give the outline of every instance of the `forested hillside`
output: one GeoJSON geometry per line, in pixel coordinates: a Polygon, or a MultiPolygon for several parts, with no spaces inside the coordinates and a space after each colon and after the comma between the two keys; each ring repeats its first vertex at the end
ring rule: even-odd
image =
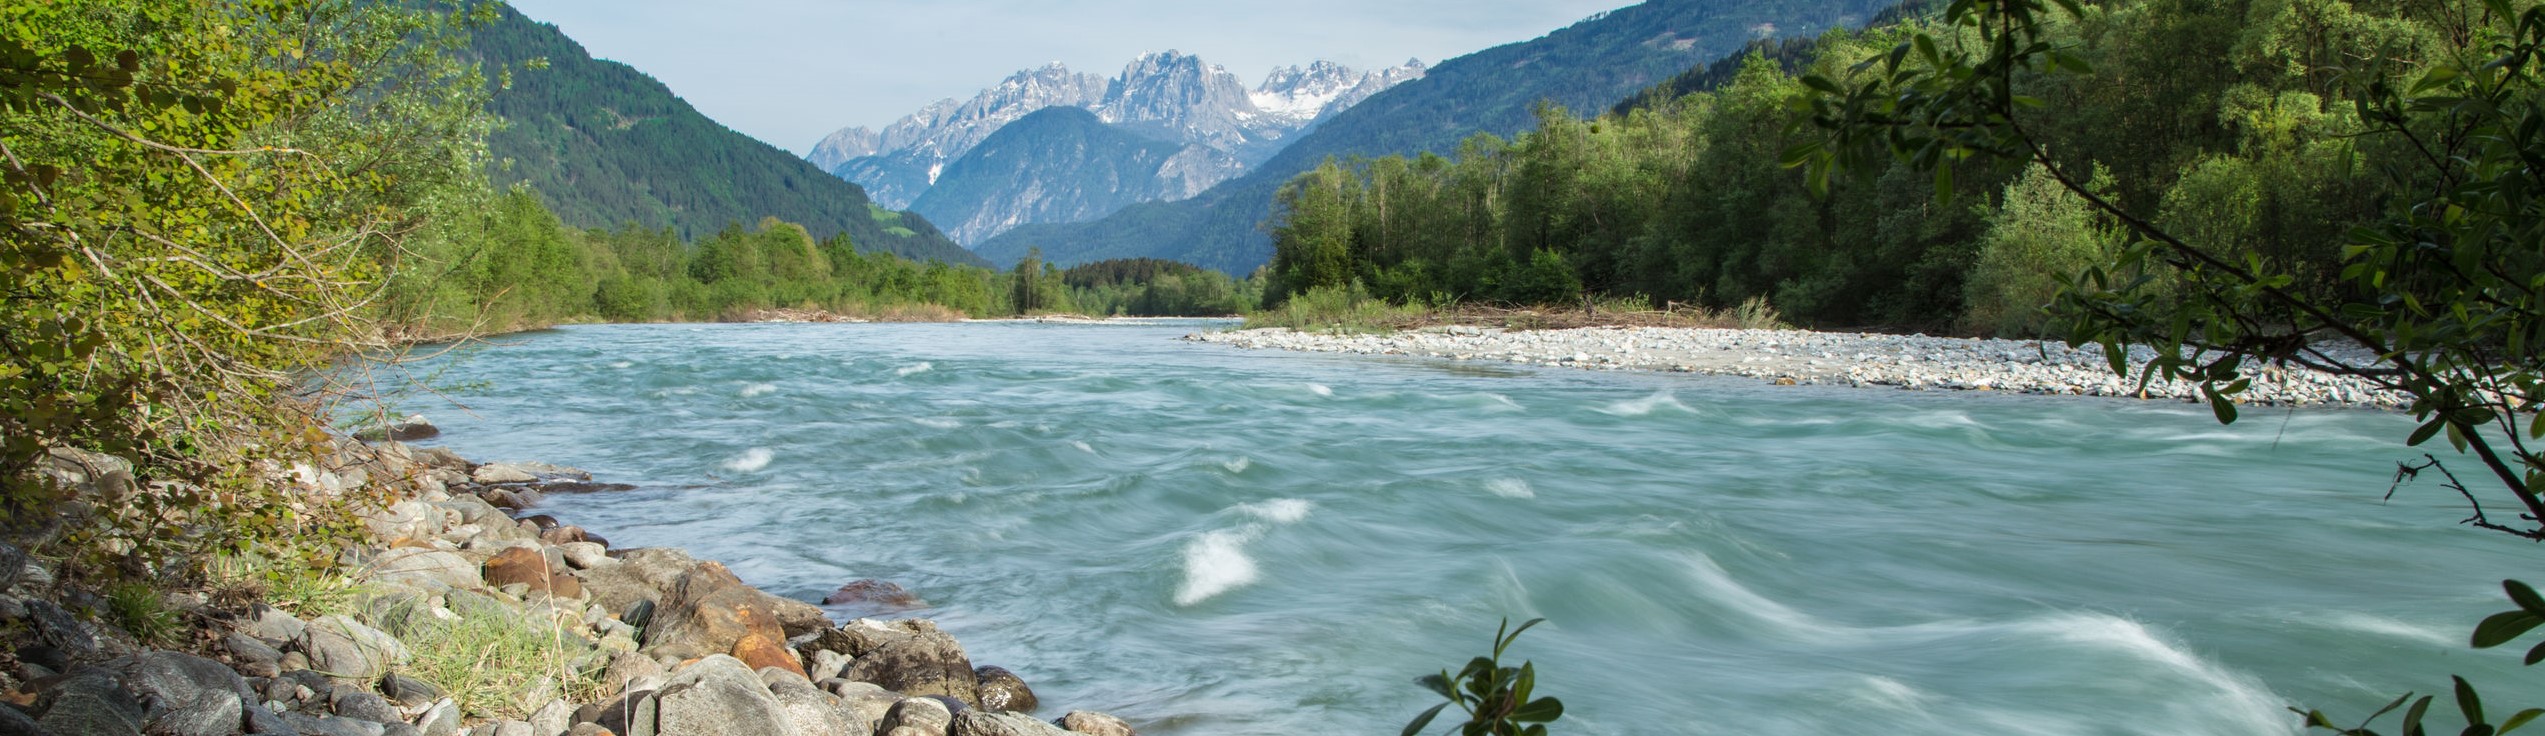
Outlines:
{"type": "Polygon", "coordinates": [[[533,21],[506,6],[498,6],[500,18],[475,32],[469,47],[493,69],[509,74],[509,86],[496,91],[486,108],[507,122],[487,139],[496,184],[527,183],[564,222],[577,227],[615,228],[627,223],[672,228],[685,238],[715,233],[729,225],[755,223],[767,216],[802,224],[818,240],[845,233],[860,247],[919,259],[978,265],[983,263],[922,219],[871,207],[865,192],[788,153],[728,129],[701,114],[653,78],[623,64],[595,59],[554,27],[533,21]],[[543,58],[544,69],[529,63],[543,58]]]}
{"type": "Polygon", "coordinates": [[[1184,202],[1136,205],[1095,223],[1025,226],[975,247],[981,255],[999,263],[1011,262],[1033,247],[1060,264],[1126,257],[1164,257],[1242,274],[1269,259],[1270,243],[1259,226],[1270,213],[1269,202],[1283,182],[1327,158],[1453,151],[1464,138],[1479,132],[1510,135],[1529,128],[1533,109],[1544,100],[1573,110],[1596,111],[1693,67],[1733,52],[1759,36],[1800,36],[1864,22],[1889,3],[1878,0],[1778,0],[1771,2],[1729,2],[1725,0],[1657,0],[1607,13],[1530,41],[1502,46],[1442,62],[1422,79],[1397,86],[1343,112],[1256,170],[1184,202]]]}

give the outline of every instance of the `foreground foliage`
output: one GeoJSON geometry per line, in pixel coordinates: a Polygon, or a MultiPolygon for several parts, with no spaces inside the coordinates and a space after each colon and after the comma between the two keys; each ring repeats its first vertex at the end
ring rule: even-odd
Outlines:
{"type": "Polygon", "coordinates": [[[1476,657],[1454,675],[1446,670],[1419,678],[1418,683],[1448,700],[1419,714],[1401,733],[1406,736],[1418,734],[1449,706],[1456,705],[1469,717],[1458,729],[1465,736],[1544,736],[1548,731],[1546,724],[1559,719],[1564,712],[1561,701],[1553,697],[1533,698],[1537,676],[1532,662],[1524,661],[1520,667],[1502,667],[1501,657],[1522,632],[1543,622],[1543,618],[1530,620],[1513,629],[1505,618],[1498,627],[1490,655],[1476,657]]]}

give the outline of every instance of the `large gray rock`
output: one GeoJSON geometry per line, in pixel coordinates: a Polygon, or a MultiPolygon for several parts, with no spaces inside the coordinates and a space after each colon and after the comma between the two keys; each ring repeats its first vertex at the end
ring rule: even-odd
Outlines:
{"type": "Polygon", "coordinates": [[[340,688],[332,699],[333,710],[336,715],[363,720],[385,723],[398,722],[404,720],[395,707],[384,697],[376,693],[348,688],[340,688]]]}
{"type": "Polygon", "coordinates": [[[240,624],[237,629],[269,644],[280,646],[301,638],[306,625],[302,620],[272,608],[259,605],[255,610],[253,617],[240,624]]]}
{"type": "Polygon", "coordinates": [[[980,710],[968,710],[954,717],[948,736],[1073,736],[1070,732],[1053,725],[1020,713],[997,713],[980,710]]]}
{"type": "Polygon", "coordinates": [[[395,637],[342,615],[330,615],[310,623],[295,645],[309,658],[311,668],[334,678],[365,682],[375,681],[387,673],[392,666],[406,662],[409,657],[408,650],[395,637]]]}
{"type": "Polygon", "coordinates": [[[572,724],[573,707],[561,699],[553,699],[532,713],[527,722],[533,736],[562,736],[572,724]]]}
{"type": "Polygon", "coordinates": [[[1136,733],[1127,722],[1107,714],[1089,711],[1070,711],[1054,723],[1069,732],[1094,736],[1136,736],[1136,733]]]}
{"type": "Polygon", "coordinates": [[[471,474],[471,479],[478,484],[510,484],[535,482],[539,479],[537,475],[515,465],[507,463],[493,463],[478,467],[471,474]]]}
{"type": "Polygon", "coordinates": [[[719,654],[705,657],[674,673],[671,679],[656,695],[660,733],[687,736],[767,736],[791,731],[778,702],[753,671],[737,659],[719,654]]]}
{"type": "Polygon", "coordinates": [[[230,652],[240,673],[250,676],[273,677],[280,674],[280,663],[284,656],[282,652],[256,637],[245,633],[233,631],[223,637],[224,648],[230,652]]]}
{"type": "Polygon", "coordinates": [[[461,712],[453,700],[445,698],[434,703],[423,713],[416,718],[415,723],[425,736],[454,736],[459,733],[462,720],[461,712]]]}
{"type": "Polygon", "coordinates": [[[87,670],[61,683],[43,696],[41,726],[57,734],[84,736],[140,736],[147,714],[144,706],[121,688],[112,675],[100,670],[87,670]]]}
{"type": "Polygon", "coordinates": [[[867,636],[868,641],[842,674],[845,679],[872,683],[911,696],[944,695],[978,708],[980,704],[976,674],[961,644],[927,620],[910,620],[877,625],[863,620],[842,629],[867,636]]]}
{"type": "Polygon", "coordinates": [[[656,736],[659,732],[657,691],[652,689],[634,689],[600,705],[592,714],[590,721],[620,736],[656,736]]]}
{"type": "Polygon", "coordinates": [[[780,713],[786,720],[790,729],[785,736],[832,736],[851,732],[852,725],[847,715],[843,713],[837,696],[821,691],[801,678],[774,668],[760,671],[770,692],[778,703],[780,713]]]}
{"type": "Polygon", "coordinates": [[[427,590],[466,589],[479,585],[478,566],[460,554],[435,549],[417,548],[394,548],[375,556],[370,564],[374,578],[384,582],[403,583],[419,583],[427,590]]]}
{"type": "Polygon", "coordinates": [[[245,706],[240,694],[249,690],[246,681],[228,667],[216,661],[176,652],[153,651],[116,661],[125,691],[136,697],[146,710],[144,730],[154,736],[235,736],[242,732],[245,706]]]}
{"type": "Polygon", "coordinates": [[[906,730],[928,734],[932,736],[947,736],[955,715],[942,703],[929,697],[911,697],[898,701],[886,714],[877,727],[878,733],[889,733],[906,730]]]}
{"type": "Polygon", "coordinates": [[[297,712],[283,713],[285,722],[303,736],[385,736],[385,724],[336,716],[318,716],[297,712]]]}
{"type": "Polygon", "coordinates": [[[593,602],[611,612],[625,612],[637,601],[659,601],[679,577],[698,564],[693,558],[677,549],[657,548],[642,548],[617,552],[618,564],[604,565],[581,571],[584,590],[593,602]]]}
{"type": "Polygon", "coordinates": [[[58,605],[44,599],[29,599],[24,602],[39,640],[56,648],[75,659],[87,659],[101,653],[101,645],[94,629],[85,621],[58,605]]]}
{"type": "Polygon", "coordinates": [[[357,439],[374,442],[400,442],[427,439],[438,436],[441,431],[421,414],[412,414],[402,419],[389,419],[374,426],[366,426],[353,433],[357,439]]]}
{"type": "Polygon", "coordinates": [[[426,540],[440,535],[446,527],[450,514],[447,510],[419,500],[407,500],[395,503],[381,509],[363,514],[362,521],[375,537],[385,540],[409,539],[426,540]]]}
{"type": "Polygon", "coordinates": [[[732,654],[754,668],[779,666],[803,676],[802,665],[784,645],[787,635],[775,614],[777,598],[744,584],[720,563],[706,562],[682,575],[659,605],[645,629],[645,652],[654,656],[686,659],[713,654],[732,654]]]}
{"type": "Polygon", "coordinates": [[[45,728],[31,716],[10,705],[0,705],[0,736],[58,736],[50,730],[45,728]]]}
{"type": "Polygon", "coordinates": [[[902,697],[871,683],[855,682],[842,679],[830,679],[821,683],[825,688],[840,698],[840,710],[852,723],[851,733],[874,733],[880,731],[879,725],[902,697]]]}

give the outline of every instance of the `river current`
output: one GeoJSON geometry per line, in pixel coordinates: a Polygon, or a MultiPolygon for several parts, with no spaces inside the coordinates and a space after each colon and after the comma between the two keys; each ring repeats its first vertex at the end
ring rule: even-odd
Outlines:
{"type": "Polygon", "coordinates": [[[904,584],[979,663],[1011,668],[1036,689],[1050,718],[1066,708],[1110,711],[1150,734],[1391,734],[1436,699],[1412,680],[1485,652],[1498,619],[1548,618],[1512,648],[1569,707],[1560,734],[2296,734],[2295,703],[2353,720],[2407,690],[2443,693],[2453,672],[2510,701],[2537,692],[2513,650],[2468,650],[2473,623],[2507,605],[2497,580],[2538,571],[2536,547],[2461,527],[2454,496],[2425,482],[2382,501],[2411,423],[2397,414],[2252,408],[2232,427],[2187,404],[1767,385],[1738,379],[1249,351],[1174,339],[1227,324],[586,325],[499,338],[417,373],[448,397],[405,400],[445,429],[440,442],[475,460],[537,460],[577,466],[638,490],[552,497],[543,510],[625,546],[681,546],[772,592],[813,601],[854,578],[904,584]]]}

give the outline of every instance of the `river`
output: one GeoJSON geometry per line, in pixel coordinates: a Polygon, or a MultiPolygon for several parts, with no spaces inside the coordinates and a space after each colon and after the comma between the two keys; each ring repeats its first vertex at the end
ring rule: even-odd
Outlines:
{"type": "Polygon", "coordinates": [[[450,399],[408,398],[463,456],[568,463],[639,490],[552,498],[543,510],[629,546],[681,546],[773,592],[813,601],[853,578],[884,578],[911,588],[979,663],[1006,666],[1034,685],[1046,708],[1111,711],[1153,734],[1392,733],[1435,700],[1412,679],[1482,654],[1500,617],[1549,619],[1512,648],[1568,706],[1559,734],[2296,734],[2295,703],[2354,719],[2408,689],[2442,693],[2455,672],[2503,697],[2536,691],[2513,650],[2467,650],[2472,624],[2507,605],[2497,580],[2537,570],[2535,547],[2455,525],[2463,509],[2428,483],[2381,501],[2410,421],[2369,411],[2252,409],[2227,428],[2198,406],[2119,400],[1772,386],[1753,380],[1235,350],[1174,339],[1214,323],[1113,326],[978,323],[925,325],[587,325],[499,338],[417,374],[450,399]]]}

